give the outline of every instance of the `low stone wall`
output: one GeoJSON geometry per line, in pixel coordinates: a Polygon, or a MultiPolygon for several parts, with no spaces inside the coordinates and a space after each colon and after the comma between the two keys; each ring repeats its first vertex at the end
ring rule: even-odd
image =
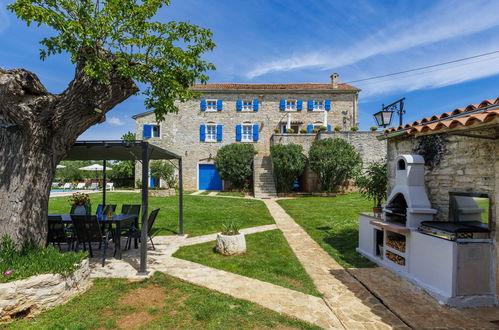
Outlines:
{"type": "Polygon", "coordinates": [[[16,318],[31,317],[39,313],[48,308],[54,307],[64,303],[74,296],[87,290],[91,284],[90,279],[89,259],[85,259],[82,263],[80,268],[71,274],[67,275],[55,274],[45,274],[33,276],[28,278],[6,283],[0,284],[0,322],[9,322],[16,318]]]}
{"type": "Polygon", "coordinates": [[[164,190],[149,190],[149,196],[152,197],[164,197],[175,196],[176,194],[176,190],[174,189],[166,189],[164,190]]]}

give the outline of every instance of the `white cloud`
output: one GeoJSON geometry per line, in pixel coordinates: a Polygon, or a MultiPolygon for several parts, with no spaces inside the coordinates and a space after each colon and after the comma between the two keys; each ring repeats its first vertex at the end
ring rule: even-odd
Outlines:
{"type": "Polygon", "coordinates": [[[113,126],[122,126],[126,123],[117,117],[110,117],[106,120],[107,122],[107,123],[113,126]]]}
{"type": "Polygon", "coordinates": [[[389,27],[378,30],[368,37],[358,41],[354,45],[341,47],[337,46],[337,49],[326,48],[310,53],[301,53],[273,60],[256,66],[245,75],[250,79],[273,72],[288,71],[310,67],[318,67],[325,70],[350,65],[372,57],[400,52],[413,48],[460,37],[464,37],[499,26],[497,15],[499,11],[499,1],[489,0],[475,1],[450,1],[444,2],[417,16],[412,19],[396,22],[390,20],[389,27]]]}

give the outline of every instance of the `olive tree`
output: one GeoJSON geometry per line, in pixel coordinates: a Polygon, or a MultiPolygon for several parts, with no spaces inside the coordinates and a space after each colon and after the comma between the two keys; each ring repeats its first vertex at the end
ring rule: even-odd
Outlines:
{"type": "Polygon", "coordinates": [[[317,140],[313,142],[309,152],[309,161],[311,169],[317,174],[322,189],[328,191],[334,192],[338,191],[339,187],[347,182],[347,180],[354,178],[358,173],[362,164],[361,158],[352,145],[340,138],[327,139],[317,140]]]}
{"type": "Polygon", "coordinates": [[[248,190],[253,173],[253,160],[257,152],[252,144],[233,143],[220,148],[220,149],[214,159],[214,164],[218,172],[221,179],[224,180],[230,181],[233,186],[240,189],[248,190]]]}
{"type": "Polygon", "coordinates": [[[290,192],[293,188],[295,180],[302,174],[305,168],[306,157],[303,153],[303,148],[301,145],[293,144],[283,145],[277,144],[272,146],[270,150],[273,163],[274,176],[277,190],[280,192],[290,192]]]}
{"type": "Polygon", "coordinates": [[[161,178],[168,188],[174,188],[177,184],[177,178],[175,175],[175,168],[172,164],[167,161],[160,160],[152,161],[150,167],[152,176],[161,178]]]}
{"type": "Polygon", "coordinates": [[[197,81],[206,82],[208,78],[204,72],[215,68],[212,64],[201,59],[202,54],[214,48],[211,31],[183,22],[158,22],[153,17],[160,8],[170,3],[166,0],[17,0],[7,7],[29,25],[47,26],[52,29],[50,35],[41,40],[41,60],[53,54],[67,53],[75,68],[74,76],[62,94],[51,94],[43,85],[35,74],[24,69],[0,69],[0,236],[7,234],[18,244],[26,240],[32,240],[40,244],[45,244],[47,229],[47,214],[50,186],[56,167],[79,136],[91,126],[105,121],[107,112],[124,100],[139,92],[138,83],[145,97],[145,108],[154,111],[159,122],[164,119],[165,114],[178,111],[174,100],[183,102],[198,95],[188,88],[197,81]]]}

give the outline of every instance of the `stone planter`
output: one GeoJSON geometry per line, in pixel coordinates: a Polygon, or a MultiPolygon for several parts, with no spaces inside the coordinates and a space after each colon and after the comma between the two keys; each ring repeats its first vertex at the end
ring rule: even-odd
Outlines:
{"type": "Polygon", "coordinates": [[[81,267],[74,272],[68,275],[54,274],[45,274],[33,276],[28,278],[6,283],[0,284],[0,322],[8,322],[18,318],[31,317],[41,312],[45,309],[54,307],[64,303],[74,296],[87,290],[91,284],[90,279],[90,271],[88,258],[81,262],[81,267]]]}
{"type": "Polygon", "coordinates": [[[163,190],[149,190],[149,196],[152,197],[164,197],[175,196],[176,194],[176,190],[174,189],[165,189],[163,190]]]}
{"type": "Polygon", "coordinates": [[[246,252],[246,243],[244,234],[232,235],[223,235],[222,233],[218,233],[216,241],[216,252],[220,253],[224,255],[237,255],[246,252]]]}

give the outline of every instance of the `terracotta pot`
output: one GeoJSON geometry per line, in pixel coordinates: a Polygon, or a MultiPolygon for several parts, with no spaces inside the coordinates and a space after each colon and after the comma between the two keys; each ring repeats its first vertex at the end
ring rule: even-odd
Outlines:
{"type": "Polygon", "coordinates": [[[381,214],[382,212],[382,208],[380,207],[373,207],[373,213],[377,214],[381,214]]]}

